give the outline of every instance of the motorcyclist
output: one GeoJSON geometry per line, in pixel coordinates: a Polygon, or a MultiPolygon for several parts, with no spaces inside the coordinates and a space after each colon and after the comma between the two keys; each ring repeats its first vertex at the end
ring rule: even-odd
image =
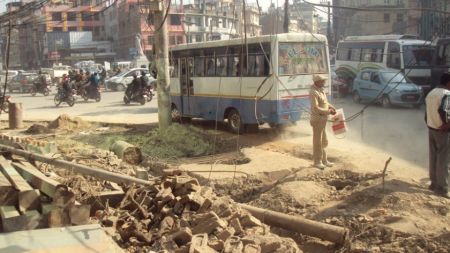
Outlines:
{"type": "Polygon", "coordinates": [[[136,91],[140,88],[141,84],[140,80],[141,79],[137,78],[137,74],[135,71],[133,74],[133,79],[131,83],[128,86],[126,90],[126,96],[130,98],[131,100],[135,95],[136,91]]]}
{"type": "Polygon", "coordinates": [[[35,83],[36,89],[38,91],[39,91],[46,87],[47,86],[47,82],[46,77],[42,72],[43,71],[39,71],[39,75],[38,82],[35,83]]]}
{"type": "Polygon", "coordinates": [[[63,98],[67,98],[72,92],[72,89],[70,84],[70,80],[67,74],[63,74],[61,84],[63,92],[63,98]]]}
{"type": "Polygon", "coordinates": [[[146,71],[142,70],[141,73],[140,81],[141,87],[139,88],[144,89],[149,85],[149,79],[146,75],[146,71]]]}

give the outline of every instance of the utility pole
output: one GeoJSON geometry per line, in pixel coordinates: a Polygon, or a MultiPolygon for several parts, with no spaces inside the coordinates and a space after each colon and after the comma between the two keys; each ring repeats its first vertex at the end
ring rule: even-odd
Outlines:
{"type": "Polygon", "coordinates": [[[165,16],[167,9],[165,0],[159,0],[155,1],[150,0],[150,10],[154,10],[155,25],[158,29],[155,32],[155,44],[156,58],[155,60],[157,72],[157,87],[158,109],[158,115],[159,129],[164,130],[168,128],[171,123],[170,84],[169,64],[168,45],[168,41],[167,20],[165,20],[165,16]]]}
{"type": "Polygon", "coordinates": [[[289,0],[285,0],[284,9],[284,14],[283,31],[285,33],[289,33],[289,0]]]}

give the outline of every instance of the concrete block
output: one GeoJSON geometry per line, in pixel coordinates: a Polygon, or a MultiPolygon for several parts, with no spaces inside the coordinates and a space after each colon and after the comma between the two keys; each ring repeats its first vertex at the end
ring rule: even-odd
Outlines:
{"type": "Polygon", "coordinates": [[[170,238],[180,247],[187,244],[188,243],[192,240],[192,231],[187,227],[182,227],[184,228],[180,228],[179,231],[175,232],[176,233],[171,234],[170,238]]]}
{"type": "Polygon", "coordinates": [[[245,227],[251,227],[258,226],[262,226],[262,225],[261,221],[253,216],[249,215],[251,214],[246,214],[245,216],[240,219],[241,225],[245,227]]]}
{"type": "Polygon", "coordinates": [[[224,246],[224,253],[242,253],[244,246],[242,242],[239,237],[233,236],[232,236],[225,241],[224,246]]]}
{"type": "Polygon", "coordinates": [[[17,206],[18,204],[18,192],[4,175],[0,171],[0,206],[9,206],[7,205],[17,206]]]}
{"type": "Polygon", "coordinates": [[[189,249],[189,253],[212,253],[216,252],[215,250],[208,246],[208,235],[206,234],[198,234],[194,235],[191,241],[191,244],[189,249]]]}
{"type": "Polygon", "coordinates": [[[160,223],[158,235],[159,234],[160,236],[172,230],[173,226],[175,225],[175,221],[173,217],[169,216],[166,216],[160,223]]]}
{"type": "Polygon", "coordinates": [[[215,241],[210,241],[208,242],[208,246],[215,250],[219,252],[222,252],[224,249],[224,242],[221,240],[213,240],[215,241]]]}
{"type": "Polygon", "coordinates": [[[258,245],[252,244],[248,244],[244,246],[243,253],[261,253],[261,247],[258,245]]]}
{"type": "Polygon", "coordinates": [[[84,225],[89,223],[90,217],[90,210],[91,206],[89,205],[74,205],[69,208],[69,212],[70,222],[75,225],[84,225]]]}
{"type": "Polygon", "coordinates": [[[140,179],[147,180],[148,180],[149,176],[148,171],[144,169],[140,168],[135,168],[135,177],[140,179]]]}
{"type": "Polygon", "coordinates": [[[17,209],[13,206],[0,206],[0,215],[2,220],[3,232],[12,232],[16,231],[36,229],[40,225],[41,215],[36,210],[28,211],[21,215],[17,209]]]}
{"type": "Polygon", "coordinates": [[[52,228],[55,227],[60,227],[69,226],[71,225],[70,220],[70,218],[67,212],[63,211],[65,210],[61,208],[56,208],[52,210],[47,214],[48,227],[52,228]]]}
{"type": "Polygon", "coordinates": [[[242,227],[238,218],[235,218],[230,221],[230,226],[234,228],[236,234],[238,235],[243,233],[243,231],[242,227]]]}
{"type": "Polygon", "coordinates": [[[225,229],[217,234],[217,238],[223,241],[225,241],[229,238],[235,234],[235,229],[233,227],[229,227],[225,229]]]}

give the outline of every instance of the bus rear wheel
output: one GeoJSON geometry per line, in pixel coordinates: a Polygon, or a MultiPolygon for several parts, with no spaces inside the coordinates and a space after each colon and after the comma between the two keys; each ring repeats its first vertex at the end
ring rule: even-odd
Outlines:
{"type": "Polygon", "coordinates": [[[230,131],[236,134],[242,134],[244,129],[240,115],[237,110],[233,109],[228,113],[227,117],[228,121],[228,127],[230,131]]]}

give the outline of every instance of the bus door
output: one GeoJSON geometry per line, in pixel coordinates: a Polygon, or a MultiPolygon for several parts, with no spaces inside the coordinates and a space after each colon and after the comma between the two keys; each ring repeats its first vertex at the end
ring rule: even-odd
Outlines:
{"type": "Polygon", "coordinates": [[[180,86],[181,94],[181,113],[184,115],[189,115],[193,113],[190,105],[191,95],[193,95],[193,82],[191,78],[193,74],[193,58],[182,58],[181,61],[181,69],[180,82],[181,88],[180,86]]]}

